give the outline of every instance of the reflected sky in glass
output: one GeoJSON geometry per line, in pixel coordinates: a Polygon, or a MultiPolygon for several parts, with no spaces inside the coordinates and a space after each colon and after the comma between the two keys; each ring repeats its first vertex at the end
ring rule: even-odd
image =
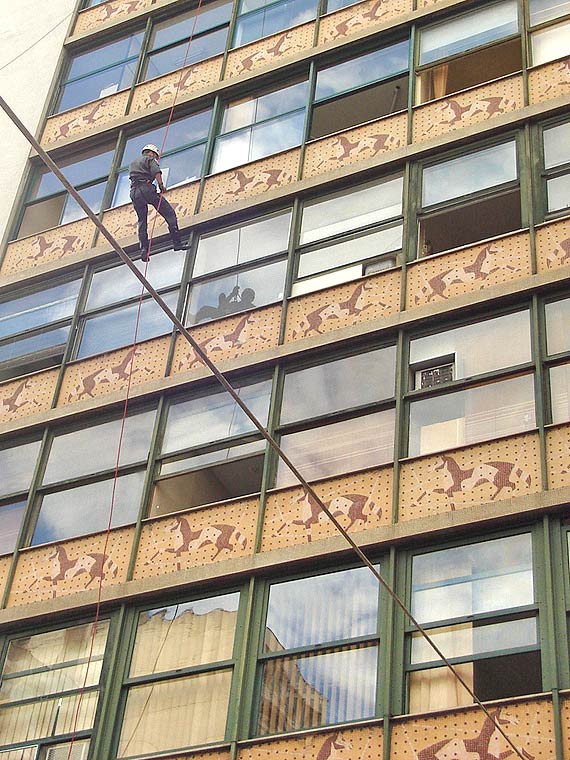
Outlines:
{"type": "Polygon", "coordinates": [[[3,475],[0,479],[0,495],[14,493],[27,490],[30,484],[40,447],[41,441],[34,441],[29,443],[13,447],[0,450],[0,473],[3,475]]]}
{"type": "Polygon", "coordinates": [[[59,320],[69,317],[73,314],[77,297],[81,283],[81,278],[73,281],[5,302],[0,305],[0,338],[59,320]]]}

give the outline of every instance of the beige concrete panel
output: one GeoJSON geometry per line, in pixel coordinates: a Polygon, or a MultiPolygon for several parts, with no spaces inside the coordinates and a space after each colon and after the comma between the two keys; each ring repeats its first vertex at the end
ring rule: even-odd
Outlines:
{"type": "Polygon", "coordinates": [[[539,492],[542,488],[540,463],[539,440],[537,434],[525,434],[448,452],[433,455],[403,463],[401,468],[399,490],[399,521],[404,521],[487,503],[539,492]]]}
{"type": "MultiPolygon", "coordinates": [[[[191,327],[190,332],[204,352],[216,363],[259,351],[275,348],[278,344],[281,306],[272,306],[233,317],[214,321],[202,326],[191,327]]],[[[201,367],[201,361],[183,336],[177,335],[171,371],[171,375],[201,367]]]]}
{"type": "Polygon", "coordinates": [[[536,247],[537,265],[538,271],[544,271],[559,268],[570,264],[570,219],[556,221],[539,228],[536,232],[536,247]]]}
{"type": "Polygon", "coordinates": [[[11,242],[7,247],[5,256],[2,263],[1,272],[3,276],[23,271],[48,262],[60,260],[69,255],[89,249],[93,240],[94,224],[88,219],[82,219],[53,229],[11,242]]]}
{"type": "Polygon", "coordinates": [[[47,119],[41,140],[41,146],[51,146],[60,141],[97,131],[109,123],[120,118],[125,114],[130,91],[126,90],[91,102],[86,105],[52,116],[47,119]]]}
{"type": "Polygon", "coordinates": [[[12,556],[11,554],[0,558],[0,595],[3,595],[5,591],[7,579],[12,560],[12,556]]]}
{"type": "MultiPolygon", "coordinates": [[[[393,480],[393,467],[389,466],[321,482],[314,487],[318,495],[347,531],[354,532],[378,527],[391,522],[393,480]]],[[[294,487],[269,494],[265,509],[261,551],[267,551],[337,535],[338,531],[311,496],[301,487],[294,487]]]]}
{"type": "Polygon", "coordinates": [[[440,302],[466,293],[485,289],[494,285],[532,275],[532,271],[529,234],[525,232],[494,240],[484,245],[473,246],[448,253],[418,260],[407,268],[406,308],[408,309],[434,302],[440,302]]]}
{"type": "Polygon", "coordinates": [[[567,95],[570,91],[570,57],[552,63],[548,63],[529,71],[529,96],[530,104],[538,103],[543,101],[550,100],[563,95],[567,95]]]}
{"type": "Polygon", "coordinates": [[[134,574],[135,580],[171,573],[228,559],[253,554],[259,506],[258,496],[193,510],[184,514],[177,513],[164,518],[147,522],[142,529],[134,574]]]}
{"type": "Polygon", "coordinates": [[[570,694],[564,694],[561,699],[561,719],[563,738],[564,756],[564,760],[570,760],[570,694]]]}
{"type": "Polygon", "coordinates": [[[566,424],[561,426],[552,428],[547,430],[546,443],[548,473],[549,489],[558,488],[570,485],[570,425],[566,424]]]}
{"type": "Polygon", "coordinates": [[[349,35],[353,33],[373,26],[379,23],[384,23],[412,11],[413,7],[413,0],[367,0],[323,17],[320,24],[318,45],[320,45],[349,35]]]}
{"type": "Polygon", "coordinates": [[[244,73],[253,71],[269,64],[278,59],[284,59],[309,48],[313,46],[315,22],[308,23],[230,51],[224,77],[226,80],[244,73]]]}
{"type": "Polygon", "coordinates": [[[296,181],[298,174],[300,155],[299,148],[248,164],[239,168],[213,175],[206,179],[200,210],[202,212],[247,198],[257,196],[270,190],[296,181]]]}
{"type": "Polygon", "coordinates": [[[170,335],[139,343],[134,350],[132,345],[121,349],[71,364],[66,368],[57,404],[60,407],[79,401],[109,394],[127,387],[132,363],[132,385],[139,385],[164,377],[170,340],[170,335]],[[133,363],[133,350],[135,353],[133,363]]]}
{"type": "Polygon", "coordinates": [[[383,747],[383,726],[368,726],[359,728],[344,727],[340,730],[328,733],[308,734],[286,738],[281,738],[238,748],[238,760],[376,760],[382,757],[383,747]]]}
{"type": "Polygon", "coordinates": [[[168,759],[169,760],[230,760],[230,750],[226,751],[201,752],[182,755],[173,756],[169,754],[168,759]]]}
{"type": "Polygon", "coordinates": [[[328,136],[307,144],[303,172],[303,178],[310,177],[337,169],[342,166],[370,159],[381,154],[404,146],[407,141],[407,115],[403,113],[394,116],[390,116],[344,132],[333,136],[328,136]]]}
{"type": "Polygon", "coordinates": [[[477,706],[422,716],[409,716],[403,719],[396,718],[392,724],[390,760],[409,760],[413,758],[441,760],[449,758],[502,758],[515,757],[512,749],[495,728],[498,721],[509,738],[528,760],[555,760],[556,756],[552,705],[550,700],[533,700],[501,704],[495,707],[488,705],[492,718],[487,717],[477,706]]]}
{"type": "Polygon", "coordinates": [[[159,107],[171,106],[188,94],[208,89],[215,83],[219,81],[224,56],[218,56],[213,58],[140,84],[135,89],[130,109],[131,114],[159,107]]]}
{"type": "Polygon", "coordinates": [[[96,590],[100,583],[105,587],[125,582],[133,543],[134,528],[120,528],[110,532],[108,542],[105,549],[106,533],[102,533],[25,551],[20,554],[8,600],[9,607],[65,596],[88,589],[96,590]]]}
{"type": "Polygon", "coordinates": [[[158,0],[109,0],[99,5],[88,9],[79,13],[74,29],[74,35],[76,35],[93,29],[105,23],[123,20],[131,14],[152,7],[158,0]]]}
{"type": "Polygon", "coordinates": [[[60,368],[56,368],[0,384],[0,423],[9,421],[45,411],[51,408],[60,368]]]}
{"type": "Polygon", "coordinates": [[[496,116],[523,108],[524,103],[522,75],[519,74],[487,85],[471,89],[446,98],[422,105],[415,109],[413,115],[413,143],[419,142],[439,136],[456,129],[467,127],[491,119],[496,116]]]}
{"type": "Polygon", "coordinates": [[[399,311],[400,305],[400,269],[333,288],[322,290],[289,301],[285,337],[285,343],[314,335],[321,334],[366,321],[388,316],[399,311]]]}

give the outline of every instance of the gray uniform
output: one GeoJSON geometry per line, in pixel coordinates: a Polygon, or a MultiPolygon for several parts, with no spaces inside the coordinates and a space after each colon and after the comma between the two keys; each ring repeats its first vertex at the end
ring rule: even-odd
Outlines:
{"type": "Polygon", "coordinates": [[[156,174],[161,171],[158,161],[152,156],[148,154],[144,154],[131,162],[129,169],[129,175],[131,182],[130,196],[138,218],[138,234],[141,250],[147,251],[149,246],[147,223],[147,216],[148,206],[152,205],[166,221],[174,248],[181,248],[182,244],[175,211],[165,198],[158,193],[154,184],[156,174]]]}

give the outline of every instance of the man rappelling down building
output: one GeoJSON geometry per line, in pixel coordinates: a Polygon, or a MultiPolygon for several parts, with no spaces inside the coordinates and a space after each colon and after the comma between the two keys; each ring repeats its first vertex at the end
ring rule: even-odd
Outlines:
{"type": "Polygon", "coordinates": [[[130,196],[138,218],[138,234],[142,261],[148,261],[150,256],[147,223],[147,217],[148,205],[152,205],[166,221],[171,237],[174,250],[182,250],[186,248],[181,240],[176,214],[173,208],[161,194],[165,192],[166,188],[162,179],[162,174],[159,163],[159,150],[154,144],[146,144],[142,150],[142,156],[132,161],[129,167],[129,176],[131,183],[130,196]],[[159,192],[155,189],[155,180],[158,185],[159,192]]]}

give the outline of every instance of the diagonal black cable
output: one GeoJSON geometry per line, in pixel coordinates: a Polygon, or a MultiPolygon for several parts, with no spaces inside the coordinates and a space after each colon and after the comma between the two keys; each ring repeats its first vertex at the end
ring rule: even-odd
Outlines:
{"type": "Polygon", "coordinates": [[[257,430],[278,455],[303,487],[307,496],[312,498],[319,507],[327,516],[339,532],[416,629],[488,718],[494,723],[497,730],[521,760],[526,760],[491,713],[479,699],[472,689],[413,615],[402,600],[389,585],[350,535],[343,527],[275,440],[240,397],[233,387],[207,355],[180,320],[176,316],[151,284],[137,268],[131,259],[63,174],[57,165],[41,146],[0,95],[0,106],[30,143],[44,163],[48,166],[121,258],[188,342],[198,356],[253,424],[257,430]]]}

